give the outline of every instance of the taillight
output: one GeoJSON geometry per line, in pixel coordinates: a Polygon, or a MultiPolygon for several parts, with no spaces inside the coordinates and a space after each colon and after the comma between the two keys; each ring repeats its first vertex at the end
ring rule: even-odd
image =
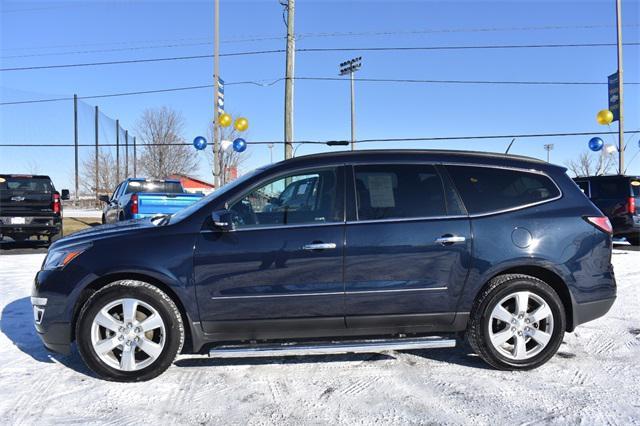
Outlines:
{"type": "Polygon", "coordinates": [[[613,230],[610,220],[605,216],[598,216],[594,217],[585,217],[585,220],[590,223],[597,228],[606,233],[612,234],[613,230]]]}
{"type": "Polygon", "coordinates": [[[135,194],[131,196],[131,213],[134,214],[138,214],[138,196],[139,195],[135,194]]]}
{"type": "Polygon", "coordinates": [[[636,212],[635,198],[634,197],[630,197],[628,198],[627,207],[627,212],[630,214],[635,214],[636,212]]]}
{"type": "Polygon", "coordinates": [[[61,212],[60,195],[56,193],[54,193],[53,196],[52,203],[51,207],[54,213],[58,214],[61,212]]]}

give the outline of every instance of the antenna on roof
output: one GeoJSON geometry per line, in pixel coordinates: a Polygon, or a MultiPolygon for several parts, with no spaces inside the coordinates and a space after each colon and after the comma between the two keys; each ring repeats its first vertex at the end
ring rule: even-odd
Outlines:
{"type": "Polygon", "coordinates": [[[510,149],[514,142],[515,142],[516,138],[513,138],[505,152],[505,155],[508,154],[510,149]]]}

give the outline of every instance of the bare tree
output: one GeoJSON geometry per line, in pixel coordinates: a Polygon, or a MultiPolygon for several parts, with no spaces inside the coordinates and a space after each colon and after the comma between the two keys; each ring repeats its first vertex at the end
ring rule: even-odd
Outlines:
{"type": "MultiPolygon", "coordinates": [[[[241,166],[250,156],[248,152],[239,153],[233,150],[231,146],[226,150],[220,149],[221,158],[220,162],[221,166],[221,184],[223,185],[233,180],[234,179],[233,172],[234,170],[238,171],[241,166]]],[[[234,141],[236,138],[241,137],[239,132],[234,129],[232,125],[228,127],[220,129],[220,140],[234,141]]],[[[209,149],[207,152],[207,156],[213,174],[213,149],[209,149]]],[[[213,142],[213,122],[208,131],[209,140],[213,142]]]]}
{"type": "Polygon", "coordinates": [[[176,145],[187,142],[183,135],[184,127],[184,120],[179,113],[167,107],[145,110],[137,126],[137,133],[142,143],[142,152],[138,162],[143,176],[154,178],[164,178],[174,173],[187,174],[192,173],[198,168],[198,158],[194,149],[187,145],[176,145]]]}
{"type": "Polygon", "coordinates": [[[80,175],[81,193],[92,194],[96,192],[96,169],[99,170],[98,191],[99,195],[108,195],[114,190],[118,183],[116,179],[116,173],[114,165],[115,161],[112,154],[107,150],[100,149],[98,157],[98,169],[96,167],[95,157],[93,153],[84,160],[81,165],[80,175]]]}
{"type": "Polygon", "coordinates": [[[615,153],[607,153],[605,152],[594,154],[588,151],[584,151],[579,155],[577,159],[567,161],[565,164],[570,171],[577,177],[596,176],[606,174],[617,166],[617,159],[615,153]]]}
{"type": "Polygon", "coordinates": [[[38,162],[34,159],[29,159],[26,164],[28,171],[29,174],[34,175],[38,175],[39,173],[40,167],[38,162]]]}

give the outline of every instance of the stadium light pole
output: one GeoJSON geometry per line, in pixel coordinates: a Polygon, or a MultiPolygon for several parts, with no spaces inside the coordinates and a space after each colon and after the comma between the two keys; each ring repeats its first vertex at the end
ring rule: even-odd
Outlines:
{"type": "Polygon", "coordinates": [[[356,71],[361,67],[361,63],[362,57],[358,57],[344,62],[340,64],[340,76],[348,74],[350,75],[350,87],[351,109],[351,150],[353,151],[355,148],[355,86],[354,88],[355,77],[354,76],[356,71]]]}
{"type": "Polygon", "coordinates": [[[550,160],[550,151],[553,150],[554,146],[554,144],[544,144],[544,148],[547,152],[547,161],[549,164],[550,160]]]}

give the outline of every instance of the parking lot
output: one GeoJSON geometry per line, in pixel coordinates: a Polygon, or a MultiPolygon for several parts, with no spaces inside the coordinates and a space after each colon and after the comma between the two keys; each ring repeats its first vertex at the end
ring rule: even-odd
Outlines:
{"type": "Polygon", "coordinates": [[[0,315],[0,424],[80,423],[137,424],[283,424],[321,423],[342,424],[423,424],[429,422],[491,424],[501,423],[536,424],[640,424],[640,386],[637,377],[640,355],[640,312],[639,277],[640,251],[615,250],[613,260],[619,287],[617,303],[605,317],[579,327],[575,333],[567,334],[557,356],[540,369],[528,372],[501,372],[490,369],[463,345],[453,349],[379,354],[222,360],[181,356],[166,373],[151,382],[134,384],[111,383],[95,379],[85,367],[75,351],[68,357],[50,354],[42,346],[34,331],[29,297],[32,280],[44,257],[42,253],[23,254],[32,248],[4,251],[0,256],[0,315]]]}

